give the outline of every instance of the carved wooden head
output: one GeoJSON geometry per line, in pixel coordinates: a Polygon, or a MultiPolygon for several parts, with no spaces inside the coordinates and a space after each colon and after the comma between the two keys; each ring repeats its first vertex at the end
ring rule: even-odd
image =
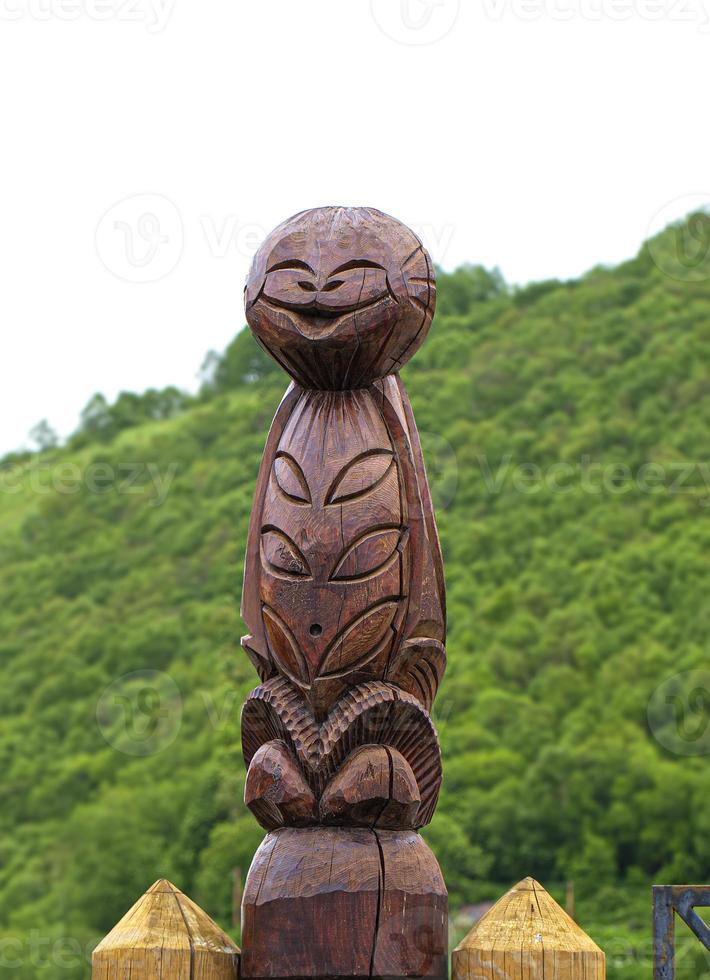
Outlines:
{"type": "Polygon", "coordinates": [[[399,370],[421,345],[430,327],[435,307],[435,278],[431,261],[419,238],[401,222],[375,209],[327,207],[304,211],[282,223],[268,236],[256,254],[245,286],[246,319],[259,342],[302,387],[336,390],[360,388],[399,370]]]}

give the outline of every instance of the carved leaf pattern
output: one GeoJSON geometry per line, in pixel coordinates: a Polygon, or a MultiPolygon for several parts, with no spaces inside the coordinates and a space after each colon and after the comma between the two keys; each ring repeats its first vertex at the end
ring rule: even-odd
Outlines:
{"type": "Polygon", "coordinates": [[[350,462],[337,477],[326,496],[326,504],[335,504],[361,496],[370,491],[384,478],[393,462],[393,454],[387,450],[378,450],[362,454],[350,462]]]}
{"type": "Polygon", "coordinates": [[[346,626],[337,636],[326,652],[319,668],[318,678],[334,677],[364,665],[375,656],[393,621],[398,607],[397,601],[389,600],[363,613],[346,626]]]}
{"type": "Polygon", "coordinates": [[[263,606],[263,618],[272,655],[284,674],[300,686],[306,688],[310,687],[310,677],[307,663],[292,632],[274,611],[267,606],[263,606]]]}
{"type": "Polygon", "coordinates": [[[342,581],[349,581],[373,574],[381,569],[392,557],[398,546],[401,536],[401,529],[397,527],[375,529],[368,532],[353,543],[339,560],[331,576],[331,580],[342,581]]]}
{"type": "Polygon", "coordinates": [[[274,474],[277,484],[286,497],[297,503],[311,503],[311,496],[306,479],[300,467],[294,458],[287,454],[279,454],[275,460],[274,465],[274,474]]]}
{"type": "Polygon", "coordinates": [[[262,530],[262,547],[265,560],[276,571],[299,577],[310,577],[311,572],[306,560],[294,542],[281,530],[271,527],[267,527],[262,530]]]}

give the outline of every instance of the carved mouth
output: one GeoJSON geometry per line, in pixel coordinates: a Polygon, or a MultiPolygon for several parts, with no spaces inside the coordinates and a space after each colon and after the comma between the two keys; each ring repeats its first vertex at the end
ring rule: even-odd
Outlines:
{"type": "Polygon", "coordinates": [[[314,339],[329,336],[352,314],[362,312],[386,303],[390,298],[389,293],[386,292],[370,301],[363,303],[335,308],[321,306],[318,302],[305,306],[297,306],[266,298],[262,296],[257,302],[276,312],[292,314],[290,319],[297,330],[309,339],[314,339]]]}

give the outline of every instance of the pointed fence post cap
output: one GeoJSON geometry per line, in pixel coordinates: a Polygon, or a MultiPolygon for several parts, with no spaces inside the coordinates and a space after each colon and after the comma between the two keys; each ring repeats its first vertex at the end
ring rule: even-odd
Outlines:
{"type": "Polygon", "coordinates": [[[92,961],[92,980],[116,980],[130,976],[135,980],[150,980],[169,977],[173,980],[234,980],[238,975],[239,949],[209,916],[169,881],[162,879],[153,884],[94,950],[92,961]]]}
{"type": "Polygon", "coordinates": [[[453,980],[521,980],[585,980],[605,980],[605,958],[603,952],[537,881],[528,876],[512,888],[477,922],[453,952],[453,980]]]}

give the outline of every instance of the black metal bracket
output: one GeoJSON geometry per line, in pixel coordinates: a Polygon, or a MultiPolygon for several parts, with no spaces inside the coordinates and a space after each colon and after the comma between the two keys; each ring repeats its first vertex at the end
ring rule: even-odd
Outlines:
{"type": "Polygon", "coordinates": [[[707,950],[710,951],[710,928],[694,909],[698,907],[710,907],[710,886],[685,885],[687,886],[653,886],[654,980],[675,980],[675,913],[679,915],[707,950]]]}

